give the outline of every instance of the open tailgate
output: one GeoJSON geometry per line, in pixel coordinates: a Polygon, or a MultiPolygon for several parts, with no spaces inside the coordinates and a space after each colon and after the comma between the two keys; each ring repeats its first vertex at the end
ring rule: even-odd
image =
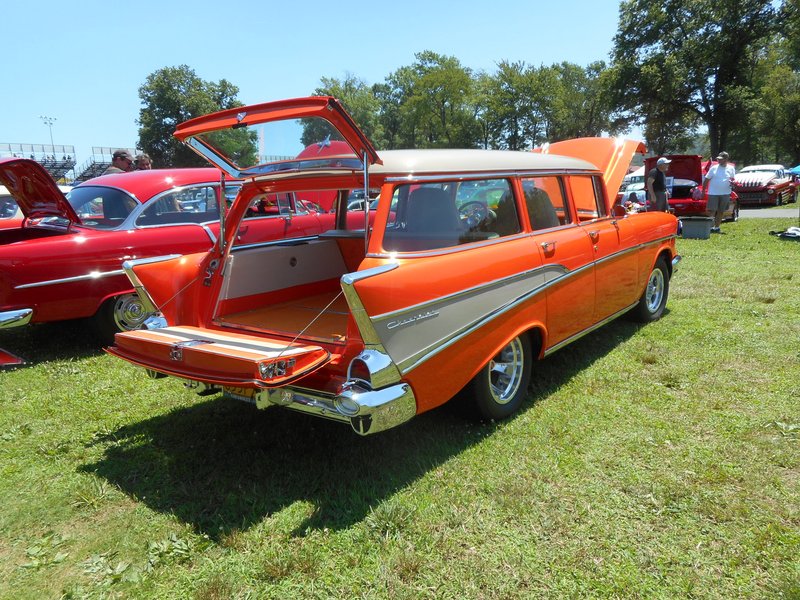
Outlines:
{"type": "Polygon", "coordinates": [[[138,330],[116,334],[116,344],[107,349],[109,353],[140,366],[166,374],[219,385],[252,388],[276,387],[287,384],[316,370],[331,360],[332,354],[320,346],[288,342],[281,340],[187,326],[177,326],[151,330],[138,330]]]}

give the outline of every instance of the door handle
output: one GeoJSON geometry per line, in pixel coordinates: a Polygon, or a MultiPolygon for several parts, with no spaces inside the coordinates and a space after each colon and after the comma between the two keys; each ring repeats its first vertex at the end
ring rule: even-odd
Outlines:
{"type": "Polygon", "coordinates": [[[598,240],[600,231],[596,230],[592,230],[594,231],[589,231],[588,233],[593,242],[595,242],[598,240]]]}
{"type": "Polygon", "coordinates": [[[541,242],[540,246],[541,246],[545,253],[550,253],[555,251],[556,242],[554,241],[547,241],[545,242],[541,242]]]}

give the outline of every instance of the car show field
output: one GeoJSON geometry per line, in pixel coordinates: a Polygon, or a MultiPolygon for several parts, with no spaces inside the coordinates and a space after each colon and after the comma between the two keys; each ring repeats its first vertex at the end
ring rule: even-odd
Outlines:
{"type": "Polygon", "coordinates": [[[165,379],[152,380],[83,340],[72,322],[0,331],[0,346],[31,359],[30,367],[0,373],[0,500],[4,508],[0,525],[0,597],[29,598],[55,597],[218,598],[245,597],[535,597],[539,596],[714,597],[791,597],[799,590],[797,521],[800,496],[796,395],[800,309],[797,302],[797,244],[767,234],[797,223],[792,219],[744,219],[708,240],[676,240],[683,259],[664,318],[645,327],[619,319],[538,363],[521,412],[501,424],[471,422],[448,405],[380,435],[361,439],[339,424],[281,410],[255,411],[247,404],[198,395],[165,379]]]}

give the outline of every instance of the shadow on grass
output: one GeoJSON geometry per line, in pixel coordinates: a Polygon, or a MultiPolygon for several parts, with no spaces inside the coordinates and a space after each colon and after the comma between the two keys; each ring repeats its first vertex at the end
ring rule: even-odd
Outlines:
{"type": "MultiPolygon", "coordinates": [[[[259,411],[246,404],[217,398],[117,429],[97,442],[107,446],[103,458],[80,469],[101,476],[155,511],[171,514],[214,539],[236,530],[244,530],[296,502],[307,502],[316,508],[295,530],[294,535],[303,535],[307,529],[342,529],[361,521],[371,509],[432,469],[495,432],[496,425],[468,422],[451,402],[402,426],[373,436],[359,437],[346,425],[276,408],[259,411]]],[[[536,365],[534,384],[524,411],[636,332],[639,326],[620,320],[597,331],[536,365]]]]}
{"type": "Polygon", "coordinates": [[[29,366],[42,362],[75,358],[82,358],[102,354],[102,344],[98,341],[89,327],[87,320],[81,319],[14,328],[0,331],[0,347],[24,359],[29,366]]]}

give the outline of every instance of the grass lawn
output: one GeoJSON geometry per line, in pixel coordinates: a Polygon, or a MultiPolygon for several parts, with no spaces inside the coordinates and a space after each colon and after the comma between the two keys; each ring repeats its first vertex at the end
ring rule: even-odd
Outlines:
{"type": "Polygon", "coordinates": [[[0,374],[0,598],[300,598],[765,597],[800,598],[800,246],[766,234],[796,224],[792,219],[753,219],[727,225],[709,240],[678,240],[682,261],[672,281],[667,313],[659,322],[642,326],[620,319],[537,364],[529,400],[515,418],[498,424],[473,424],[448,405],[385,433],[361,439],[346,426],[276,409],[259,412],[247,404],[193,395],[172,379],[149,380],[142,371],[99,352],[85,337],[80,322],[0,332],[0,346],[33,360],[30,367],[0,374]]]}

